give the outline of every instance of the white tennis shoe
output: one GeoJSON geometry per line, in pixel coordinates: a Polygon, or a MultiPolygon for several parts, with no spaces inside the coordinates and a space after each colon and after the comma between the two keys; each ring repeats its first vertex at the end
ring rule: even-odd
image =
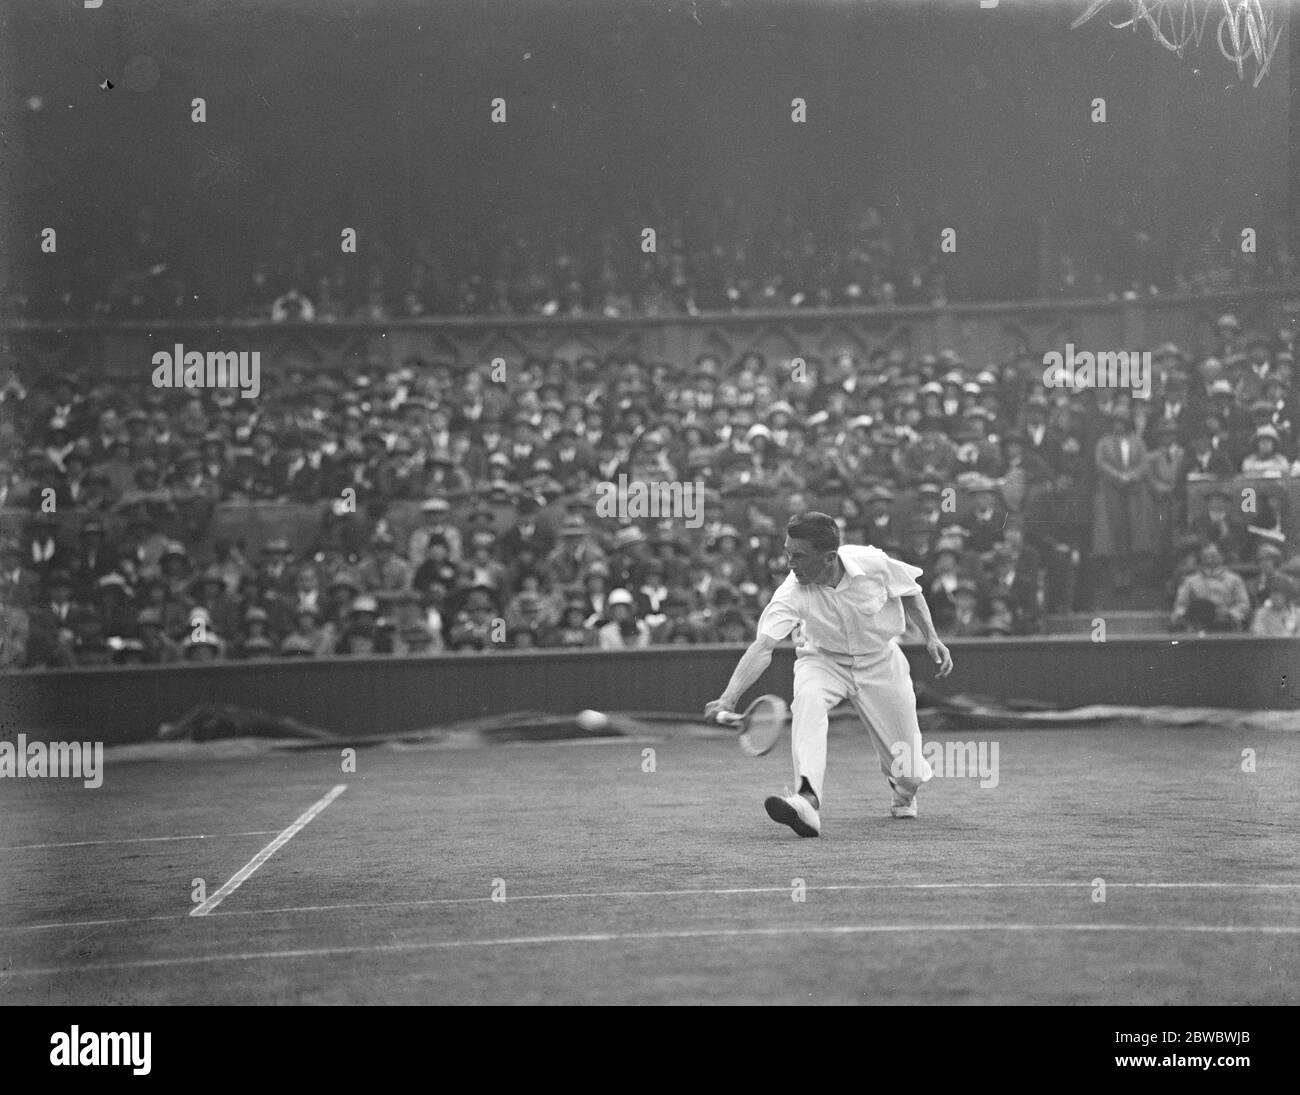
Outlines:
{"type": "Polygon", "coordinates": [[[801,837],[818,837],[820,830],[820,819],[817,811],[802,795],[790,793],[787,786],[785,796],[769,796],[765,801],[765,808],[768,814],[773,820],[790,827],[801,837]]]}
{"type": "Polygon", "coordinates": [[[891,806],[891,815],[897,819],[914,818],[918,817],[918,810],[915,791],[909,796],[902,791],[892,779],[890,783],[893,793],[893,800],[891,806]]]}

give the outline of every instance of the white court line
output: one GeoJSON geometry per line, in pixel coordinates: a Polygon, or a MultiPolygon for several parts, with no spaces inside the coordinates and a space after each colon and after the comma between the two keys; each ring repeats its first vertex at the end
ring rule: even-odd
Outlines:
{"type": "Polygon", "coordinates": [[[233,892],[277,851],[347,789],[346,783],[334,786],[328,793],[309,808],[275,838],[210,897],[190,911],[189,916],[206,916],[227,896],[233,892]]]}
{"type": "Polygon", "coordinates": [[[0,852],[65,848],[140,843],[181,841],[267,835],[274,834],[276,830],[260,830],[231,833],[182,835],[172,836],[146,837],[55,843],[32,844],[12,846],[0,846],[0,852]]]}
{"type": "MultiPolygon", "coordinates": [[[[717,889],[681,889],[642,891],[618,891],[512,895],[504,902],[496,902],[489,896],[431,899],[415,899],[385,902],[365,902],[246,910],[218,915],[223,916],[239,916],[415,906],[437,906],[486,903],[507,904],[515,902],[692,896],[722,896],[778,893],[788,895],[791,889],[787,886],[717,889]]],[[[1044,889],[1093,889],[1092,882],[1074,882],[914,883],[894,883],[805,886],[805,892],[855,892],[916,890],[1044,889]]],[[[1107,889],[1227,889],[1257,891],[1278,890],[1300,890],[1300,883],[1162,882],[1140,883],[1107,882],[1107,889]]]]}
{"type": "Polygon", "coordinates": [[[63,974],[83,975],[106,971],[237,962],[478,948],[697,939],[795,936],[847,936],[881,934],[966,933],[1101,932],[1268,935],[1300,935],[1300,925],[1271,926],[1213,925],[1062,924],[992,924],[868,925],[690,930],[584,934],[387,944],[361,946],[233,953],[130,961],[89,965],[7,970],[6,977],[53,976],[63,974]]]}
{"type": "MultiPolygon", "coordinates": [[[[840,892],[1019,889],[1092,889],[1092,882],[1057,881],[1053,882],[919,883],[886,883],[807,886],[806,892],[840,892]]],[[[512,895],[504,904],[539,901],[771,894],[789,895],[790,886],[746,888],[586,892],[512,895]]],[[[489,896],[426,899],[249,909],[213,914],[216,919],[267,915],[413,907],[428,907],[497,903],[489,896]]],[[[1253,892],[1274,891],[1300,891],[1300,883],[1210,882],[1107,882],[1108,889],[1228,889],[1253,892]]],[[[183,919],[183,914],[145,917],[48,923],[16,926],[0,926],[0,934],[68,928],[93,927],[183,919]]]]}

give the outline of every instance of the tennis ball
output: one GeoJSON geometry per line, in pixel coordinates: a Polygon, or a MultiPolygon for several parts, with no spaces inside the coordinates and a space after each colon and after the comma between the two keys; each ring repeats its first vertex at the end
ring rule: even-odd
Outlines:
{"type": "Polygon", "coordinates": [[[586,709],[578,713],[576,720],[579,727],[586,731],[592,732],[602,730],[607,727],[609,721],[607,716],[601,712],[590,709],[586,709]]]}

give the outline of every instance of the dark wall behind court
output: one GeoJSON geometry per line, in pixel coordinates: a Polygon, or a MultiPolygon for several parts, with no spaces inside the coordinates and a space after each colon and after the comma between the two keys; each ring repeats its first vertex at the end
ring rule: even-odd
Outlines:
{"type": "Polygon", "coordinates": [[[653,194],[669,216],[727,197],[750,205],[743,230],[761,235],[778,208],[811,227],[856,197],[904,212],[926,231],[945,223],[966,229],[970,254],[1017,256],[1046,216],[1074,224],[1121,212],[1147,220],[1163,240],[1198,231],[1217,212],[1233,226],[1285,211],[1289,200],[1291,61],[1288,35],[1259,89],[1238,83],[1207,32],[1202,48],[1181,60],[1154,44],[1148,32],[1111,29],[1128,4],[1071,32],[1069,22],[1087,5],[1006,0],[989,12],[976,4],[682,0],[667,2],[298,2],[110,0],[100,9],[24,0],[3,7],[8,94],[4,223],[21,240],[57,223],[68,242],[124,235],[134,211],[148,204],[167,233],[205,240],[214,280],[264,244],[279,210],[334,247],[341,224],[384,235],[398,250],[425,231],[454,251],[497,222],[596,224],[624,218],[653,194]],[[158,59],[162,79],[146,93],[121,85],[122,65],[140,52],[158,59]],[[1111,122],[1100,128],[1087,120],[1092,96],[1107,98],[1111,122]],[[507,126],[488,126],[489,101],[499,95],[510,105],[507,126]],[[808,99],[809,124],[790,124],[790,99],[808,99]],[[208,100],[207,125],[189,122],[193,96],[208,100]]]}

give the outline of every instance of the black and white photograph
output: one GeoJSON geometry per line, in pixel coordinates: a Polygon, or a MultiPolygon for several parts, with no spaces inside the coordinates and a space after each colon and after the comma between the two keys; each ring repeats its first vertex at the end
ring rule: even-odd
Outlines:
{"type": "MultiPolygon", "coordinates": [[[[1272,1008],[1300,1004],[1300,71],[1293,0],[0,0],[0,1006],[45,1009],[24,1052],[39,1068],[159,1076],[203,1040],[179,1006],[791,1006],[1082,1008],[1042,1050],[1082,1076],[1260,1070],[1272,1008]]],[[[973,1032],[1009,1022],[986,1009],[973,1032]]]]}

